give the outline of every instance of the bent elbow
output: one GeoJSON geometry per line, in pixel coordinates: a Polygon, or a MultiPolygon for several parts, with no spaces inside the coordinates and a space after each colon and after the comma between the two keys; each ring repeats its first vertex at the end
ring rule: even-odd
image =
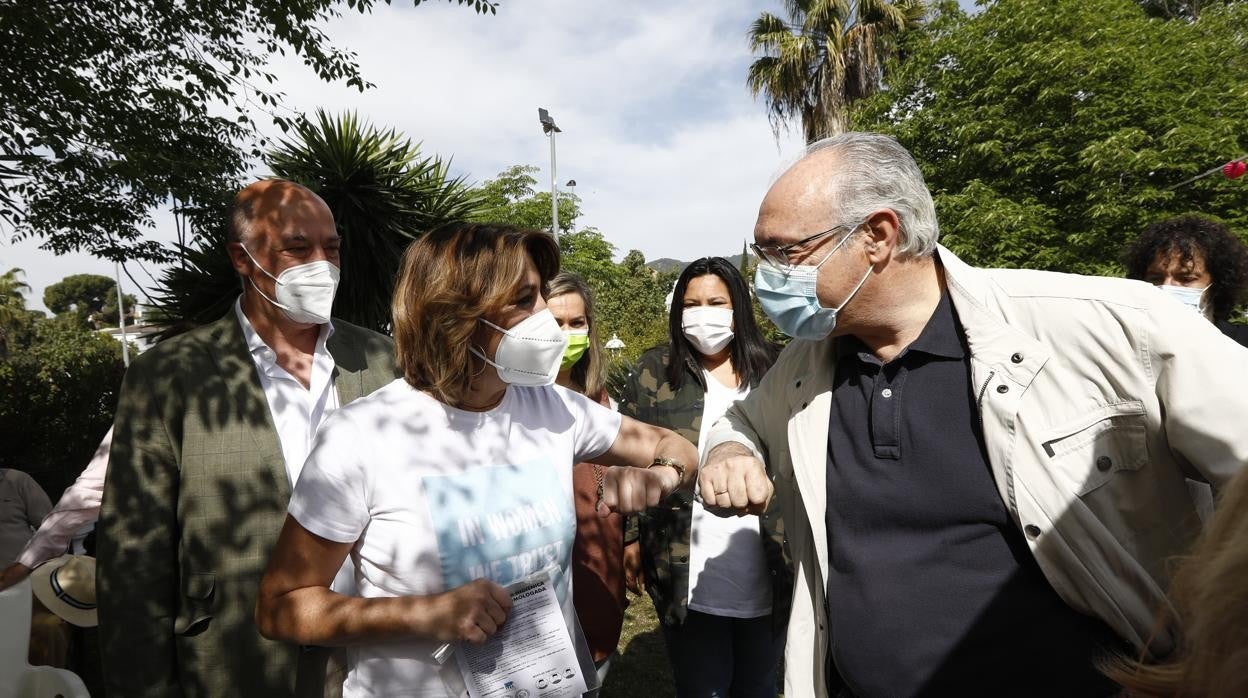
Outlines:
{"type": "Polygon", "coordinates": [[[254,611],[254,622],[259,633],[267,639],[274,640],[281,640],[284,638],[279,637],[278,624],[273,620],[274,614],[271,607],[273,602],[261,594],[257,601],[254,611]]]}
{"type": "Polygon", "coordinates": [[[290,600],[281,595],[268,590],[262,580],[253,615],[254,622],[259,633],[265,638],[276,641],[297,642],[296,630],[291,623],[282,620],[295,617],[290,608],[284,608],[289,605],[290,600]]]}

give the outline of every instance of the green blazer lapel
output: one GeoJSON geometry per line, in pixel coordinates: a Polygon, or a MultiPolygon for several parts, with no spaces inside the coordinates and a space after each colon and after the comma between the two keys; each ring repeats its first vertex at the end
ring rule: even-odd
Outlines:
{"type": "Polygon", "coordinates": [[[241,429],[250,433],[256,444],[256,456],[260,464],[273,470],[277,482],[284,498],[289,498],[290,485],[277,431],[268,401],[263,392],[257,367],[247,347],[246,339],[233,308],[224,317],[213,323],[211,352],[225,387],[224,396],[235,408],[234,417],[239,420],[241,429]]]}
{"type": "Polygon", "coordinates": [[[368,364],[367,359],[360,343],[351,340],[355,328],[338,319],[335,323],[335,330],[326,343],[326,347],[335,362],[334,383],[339,395],[339,403],[344,406],[366,394],[364,383],[364,373],[368,364]]]}

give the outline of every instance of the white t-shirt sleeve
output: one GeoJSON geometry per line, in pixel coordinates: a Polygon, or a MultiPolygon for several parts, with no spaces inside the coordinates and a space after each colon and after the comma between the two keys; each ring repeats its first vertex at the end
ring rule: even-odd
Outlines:
{"type": "Polygon", "coordinates": [[[620,431],[621,417],[618,413],[574,391],[558,388],[557,392],[562,398],[573,418],[574,463],[590,461],[606,452],[614,443],[620,431]]]}
{"type": "Polygon", "coordinates": [[[335,542],[345,543],[357,541],[370,519],[366,495],[365,471],[359,457],[362,440],[356,424],[344,410],[339,410],[325,421],[319,430],[293,492],[287,512],[310,533],[335,542]]]}

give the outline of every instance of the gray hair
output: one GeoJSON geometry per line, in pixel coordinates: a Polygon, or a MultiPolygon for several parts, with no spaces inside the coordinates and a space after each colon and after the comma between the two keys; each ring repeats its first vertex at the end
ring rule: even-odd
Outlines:
{"type": "Polygon", "coordinates": [[[873,211],[884,208],[894,211],[900,222],[898,258],[930,256],[935,250],[939,234],[939,228],[932,199],[922,174],[911,154],[891,136],[868,132],[848,132],[812,143],[807,147],[806,156],[829,150],[837,159],[835,170],[831,176],[830,199],[838,225],[848,226],[858,224],[873,211]]]}
{"type": "Polygon", "coordinates": [[[228,213],[226,229],[226,243],[237,242],[243,244],[250,242],[252,231],[252,223],[255,217],[254,202],[250,199],[245,199],[241,197],[236,197],[228,213]]]}

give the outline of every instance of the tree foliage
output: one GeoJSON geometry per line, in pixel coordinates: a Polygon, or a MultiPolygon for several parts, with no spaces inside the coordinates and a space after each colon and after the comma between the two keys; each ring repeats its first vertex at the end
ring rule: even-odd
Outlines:
{"type": "Polygon", "coordinates": [[[284,141],[265,158],[274,175],[304,184],[323,198],[332,212],[342,241],[341,256],[341,280],[334,306],[335,316],[365,327],[385,332],[391,321],[391,301],[401,256],[408,245],[426,231],[448,221],[466,219],[478,214],[483,197],[460,177],[451,177],[448,161],[421,153],[420,146],[392,129],[382,129],[360,121],[353,113],[335,119],[319,111],[315,122],[299,126],[295,138],[284,141]]]}
{"type": "MultiPolygon", "coordinates": [[[[502,222],[536,230],[549,230],[551,226],[551,192],[537,190],[538,181],[534,175],[540,171],[538,167],[529,165],[515,165],[501,172],[497,177],[482,184],[481,189],[484,200],[476,219],[483,222],[502,222]]],[[[559,192],[559,232],[570,232],[580,214],[580,199],[573,193],[559,192]]]]}
{"type": "Polygon", "coordinates": [[[616,268],[616,273],[595,289],[602,329],[600,336],[605,340],[615,333],[627,346],[620,353],[625,360],[635,359],[648,349],[668,341],[668,317],[665,305],[665,298],[679,272],[659,272],[646,266],[644,256],[639,250],[630,250],[616,268]]]}
{"type": "Polygon", "coordinates": [[[47,287],[43,295],[43,303],[53,314],[60,314],[72,311],[79,313],[84,317],[103,311],[109,290],[114,288],[116,281],[106,276],[95,274],[75,274],[67,277],[47,287]]]}
{"type": "Polygon", "coordinates": [[[891,132],[916,155],[936,199],[944,243],[971,263],[1117,275],[1121,247],[1151,221],[1192,211],[1217,217],[1243,231],[1248,225],[1248,186],[1213,176],[1173,190],[1171,186],[1248,151],[1248,126],[1240,108],[1248,99],[1248,3],[1210,6],[1193,22],[1153,20],[1132,0],[999,0],[969,18],[951,2],[943,3],[940,15],[924,33],[912,35],[906,47],[911,56],[895,65],[888,91],[875,97],[855,115],[857,128],[891,132]]]}
{"type": "Polygon", "coordinates": [[[0,409],[0,466],[28,471],[54,499],[81,472],[112,420],[124,370],[120,345],[114,338],[86,327],[75,314],[49,319],[28,312],[11,336],[7,355],[0,357],[0,409]]]}
{"type": "Polygon", "coordinates": [[[0,359],[7,355],[9,344],[12,340],[16,330],[29,323],[24,322],[28,315],[25,305],[25,295],[30,291],[30,287],[22,278],[26,272],[19,268],[11,268],[0,276],[0,359]]]}
{"type": "MultiPolygon", "coordinates": [[[[43,300],[48,309],[58,315],[72,313],[84,326],[93,328],[114,327],[119,325],[116,281],[112,278],[96,274],[75,274],[45,288],[43,300]]],[[[132,294],[124,294],[127,324],[133,319],[136,300],[132,294]]]]}
{"type": "Polygon", "coordinates": [[[749,37],[750,48],[758,57],[749,68],[747,84],[754,97],[763,95],[769,118],[776,136],[794,120],[799,120],[807,143],[845,131],[852,104],[878,92],[888,58],[894,54],[899,36],[918,26],[926,10],[926,0],[861,0],[852,3],[841,0],[785,0],[786,18],[766,11],[750,26],[749,37]]]}
{"type": "Polygon", "coordinates": [[[1188,21],[1198,19],[1203,9],[1213,5],[1227,3],[1240,2],[1244,0],[1139,0],[1139,3],[1150,15],[1168,19],[1176,19],[1188,21]]]}
{"type": "MultiPolygon", "coordinates": [[[[314,120],[296,127],[294,137],[281,143],[265,157],[274,175],[306,185],[328,204],[342,238],[340,283],[334,306],[334,317],[384,332],[390,325],[390,304],[401,255],[413,239],[443,222],[475,216],[483,198],[460,177],[451,177],[448,162],[422,153],[419,146],[392,129],[379,129],[349,113],[335,118],[319,111],[314,120]]],[[[183,263],[165,270],[153,300],[155,317],[169,328],[161,336],[167,337],[223,316],[241,287],[225,251],[224,227],[218,225],[213,233],[182,249],[183,263]]]]}
{"type": "MultiPolygon", "coordinates": [[[[170,261],[174,253],[143,235],[153,224],[151,210],[170,201],[193,209],[218,202],[222,192],[233,191],[251,159],[265,148],[258,120],[270,119],[284,130],[299,123],[302,117],[287,108],[268,66],[275,56],[289,52],[302,59],[321,80],[344,82],[363,91],[367,86],[352,52],[333,46],[321,28],[345,10],[368,13],[376,0],[273,0],[176,2],[23,0],[0,2],[0,143],[0,222],[13,228],[16,239],[34,237],[55,253],[79,250],[108,258],[170,261]]],[[[482,12],[494,12],[495,3],[482,0],[453,0],[482,12]]]]}
{"type": "MultiPolygon", "coordinates": [[[[664,298],[675,277],[676,273],[661,273],[647,267],[644,255],[638,250],[630,250],[618,264],[615,260],[616,249],[599,230],[591,227],[576,229],[576,222],[580,215],[579,199],[575,195],[560,193],[559,204],[561,264],[563,270],[578,274],[586,280],[595,296],[598,333],[603,342],[616,333],[627,345],[618,358],[626,361],[637,357],[646,349],[666,340],[667,332],[664,298]]],[[[476,219],[547,230],[550,225],[550,192],[537,191],[536,166],[514,165],[482,185],[486,203],[476,219]]]]}
{"type": "Polygon", "coordinates": [[[22,278],[26,272],[19,268],[11,268],[0,276],[0,325],[7,324],[20,312],[25,311],[25,295],[30,291],[30,287],[22,278]]]}

